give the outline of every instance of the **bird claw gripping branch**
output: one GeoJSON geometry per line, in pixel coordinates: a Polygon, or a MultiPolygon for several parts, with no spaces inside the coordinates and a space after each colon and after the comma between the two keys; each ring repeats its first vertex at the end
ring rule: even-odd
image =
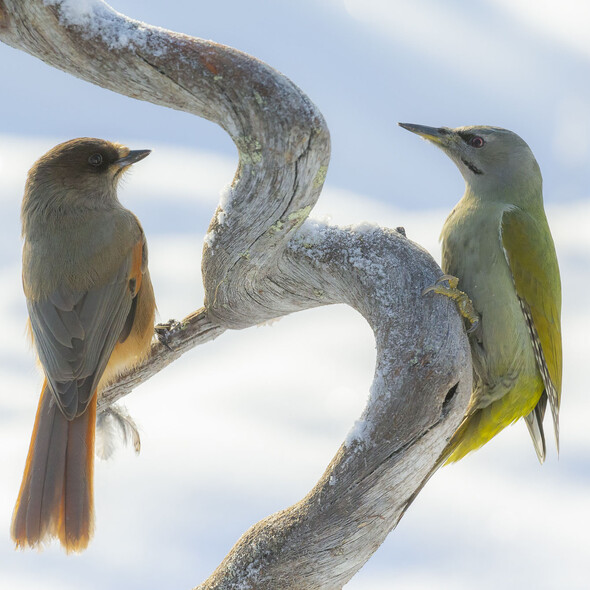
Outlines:
{"type": "Polygon", "coordinates": [[[437,280],[436,284],[425,288],[422,293],[422,295],[432,292],[451,298],[456,303],[459,313],[470,322],[470,326],[467,331],[468,334],[475,332],[479,326],[480,322],[480,318],[474,307],[473,303],[467,294],[457,288],[460,280],[456,277],[445,274],[437,280]],[[444,281],[448,283],[448,286],[444,285],[444,281]]]}
{"type": "Polygon", "coordinates": [[[156,325],[154,329],[159,342],[169,350],[172,350],[170,343],[172,337],[175,333],[184,328],[183,323],[173,319],[171,319],[166,322],[156,325]]]}

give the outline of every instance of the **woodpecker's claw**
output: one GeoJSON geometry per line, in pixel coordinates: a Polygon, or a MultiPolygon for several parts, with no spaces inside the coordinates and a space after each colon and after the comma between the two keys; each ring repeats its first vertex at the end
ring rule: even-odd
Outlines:
{"type": "MultiPolygon", "coordinates": [[[[471,325],[466,331],[468,335],[469,334],[476,332],[479,327],[480,323],[479,317],[475,311],[474,310],[475,315],[475,319],[471,319],[471,318],[464,315],[463,314],[459,308],[460,313],[470,321],[471,325]]],[[[472,302],[468,299],[469,303],[472,307],[472,302]]]]}
{"type": "MultiPolygon", "coordinates": [[[[460,280],[456,277],[451,275],[446,274],[437,279],[436,284],[426,287],[422,292],[422,296],[430,292],[434,292],[448,296],[453,299],[457,299],[457,297],[452,296],[453,292],[458,291],[457,287],[460,280]],[[448,287],[443,285],[444,282],[448,282],[448,287]]],[[[463,292],[459,291],[461,293],[467,297],[463,292]]]]}
{"type": "Polygon", "coordinates": [[[448,297],[455,301],[460,314],[470,322],[470,326],[467,330],[468,335],[475,332],[479,326],[480,322],[480,318],[467,294],[457,288],[459,281],[457,277],[445,274],[437,280],[436,284],[427,287],[423,290],[422,295],[432,292],[440,294],[448,297]],[[448,282],[448,286],[441,283],[448,282]]]}
{"type": "Polygon", "coordinates": [[[174,333],[183,328],[182,323],[170,318],[169,322],[162,323],[155,326],[154,330],[159,342],[169,350],[172,350],[170,343],[171,338],[174,333]]]}

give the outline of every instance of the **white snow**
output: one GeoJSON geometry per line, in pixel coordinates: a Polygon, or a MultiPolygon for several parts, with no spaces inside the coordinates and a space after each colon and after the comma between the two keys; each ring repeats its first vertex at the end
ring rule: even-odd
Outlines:
{"type": "MultiPolygon", "coordinates": [[[[88,38],[99,36],[111,49],[118,49],[128,46],[146,49],[148,45],[148,30],[157,31],[159,27],[151,27],[142,22],[131,19],[113,9],[112,7],[102,0],[43,0],[44,4],[58,7],[60,23],[69,26],[80,27],[84,35],[88,38]]],[[[166,50],[164,45],[152,36],[149,47],[151,55],[162,55],[166,50]]]]}

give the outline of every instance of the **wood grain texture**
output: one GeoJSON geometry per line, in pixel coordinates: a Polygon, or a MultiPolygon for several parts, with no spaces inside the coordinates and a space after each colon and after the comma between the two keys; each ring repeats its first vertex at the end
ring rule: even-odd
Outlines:
{"type": "Polygon", "coordinates": [[[444,445],[461,420],[471,389],[471,359],[467,340],[458,313],[446,298],[422,295],[422,290],[443,274],[429,255],[398,231],[381,228],[334,228],[306,220],[320,194],[330,158],[329,132],[321,114],[305,94],[288,79],[264,63],[237,50],[133,21],[97,1],[83,14],[69,10],[69,2],[46,5],[40,0],[0,0],[0,40],[56,67],[98,85],[132,97],[195,114],[215,122],[228,132],[240,152],[239,166],[230,190],[224,195],[209,228],[203,254],[202,270],[206,296],[204,306],[169,331],[166,344],[154,343],[148,361],[105,391],[98,407],[103,409],[195,346],[215,338],[229,328],[247,328],[268,319],[326,304],[345,303],[358,310],[373,328],[377,350],[377,368],[366,407],[316,486],[298,503],[259,522],[247,531],[200,589],[339,589],[359,570],[395,526],[430,474],[444,445]]]}

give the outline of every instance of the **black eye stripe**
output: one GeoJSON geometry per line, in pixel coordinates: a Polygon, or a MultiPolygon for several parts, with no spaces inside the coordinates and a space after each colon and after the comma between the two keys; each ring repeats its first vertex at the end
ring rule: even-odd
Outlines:
{"type": "Polygon", "coordinates": [[[474,137],[475,137],[475,134],[462,131],[459,131],[458,133],[461,138],[467,143],[474,137]]]}

